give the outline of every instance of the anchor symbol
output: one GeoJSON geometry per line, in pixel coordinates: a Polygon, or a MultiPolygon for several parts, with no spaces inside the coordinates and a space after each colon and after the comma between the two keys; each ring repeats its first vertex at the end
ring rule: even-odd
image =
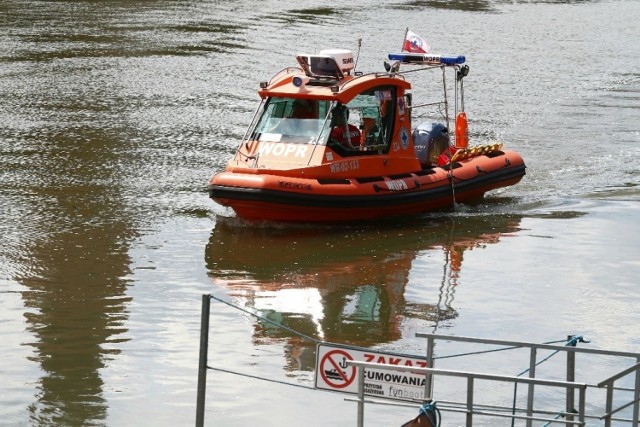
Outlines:
{"type": "Polygon", "coordinates": [[[347,387],[353,384],[357,374],[356,367],[350,365],[354,359],[347,351],[340,349],[333,349],[323,355],[319,361],[320,372],[317,378],[317,383],[324,383],[330,389],[336,389],[349,390],[347,387]]]}
{"type": "Polygon", "coordinates": [[[348,367],[347,363],[347,359],[344,357],[343,357],[341,362],[339,364],[340,367],[344,369],[346,369],[348,367]]]}

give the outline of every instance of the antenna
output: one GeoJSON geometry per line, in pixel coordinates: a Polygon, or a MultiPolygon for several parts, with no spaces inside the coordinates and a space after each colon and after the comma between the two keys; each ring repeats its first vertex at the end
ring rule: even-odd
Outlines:
{"type": "Polygon", "coordinates": [[[401,48],[401,52],[403,52],[406,50],[404,49],[405,43],[406,38],[407,40],[407,35],[409,31],[409,27],[406,27],[405,34],[403,39],[401,48]]]}
{"type": "Polygon", "coordinates": [[[354,74],[357,67],[358,59],[359,59],[359,55],[362,43],[362,38],[359,38],[358,41],[358,48],[356,56],[356,58],[354,66],[354,74]]]}

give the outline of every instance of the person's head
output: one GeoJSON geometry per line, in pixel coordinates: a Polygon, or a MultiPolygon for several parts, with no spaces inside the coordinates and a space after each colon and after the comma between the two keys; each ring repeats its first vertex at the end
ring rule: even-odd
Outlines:
{"type": "Polygon", "coordinates": [[[296,118],[314,118],[314,111],[312,103],[310,101],[303,99],[295,99],[292,104],[291,117],[296,118]]]}
{"type": "Polygon", "coordinates": [[[349,112],[347,107],[343,105],[337,105],[332,111],[332,122],[334,126],[342,126],[346,125],[348,118],[349,112]]]}

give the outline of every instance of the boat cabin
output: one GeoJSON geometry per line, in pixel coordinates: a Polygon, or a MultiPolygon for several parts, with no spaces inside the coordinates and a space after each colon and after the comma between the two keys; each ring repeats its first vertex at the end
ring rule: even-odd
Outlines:
{"type": "Polygon", "coordinates": [[[336,169],[346,169],[354,176],[354,160],[358,159],[358,169],[367,170],[366,164],[377,158],[376,166],[379,170],[380,158],[385,158],[390,170],[421,170],[411,140],[410,97],[410,85],[403,76],[386,73],[359,74],[354,72],[354,60],[350,50],[328,50],[316,55],[300,54],[296,57],[300,67],[286,68],[274,76],[270,82],[262,83],[259,93],[261,102],[241,146],[232,163],[234,167],[255,169],[257,174],[262,169],[295,171],[304,168],[317,167],[320,174],[324,165],[328,176],[336,176],[336,169]],[[353,166],[329,166],[346,159],[353,166]]]}

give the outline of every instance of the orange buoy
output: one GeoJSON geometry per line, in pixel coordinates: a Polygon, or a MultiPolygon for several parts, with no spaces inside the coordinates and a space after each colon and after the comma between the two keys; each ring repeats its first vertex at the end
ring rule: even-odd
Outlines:
{"type": "Polygon", "coordinates": [[[467,117],[465,112],[459,112],[456,117],[455,126],[455,146],[458,148],[466,148],[468,145],[468,126],[467,117]]]}

